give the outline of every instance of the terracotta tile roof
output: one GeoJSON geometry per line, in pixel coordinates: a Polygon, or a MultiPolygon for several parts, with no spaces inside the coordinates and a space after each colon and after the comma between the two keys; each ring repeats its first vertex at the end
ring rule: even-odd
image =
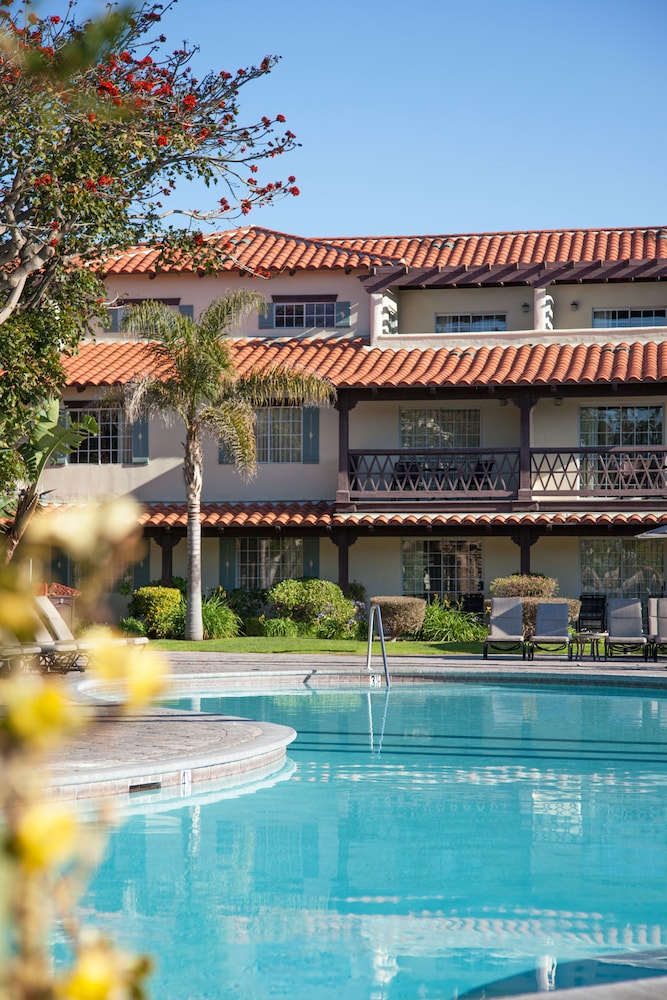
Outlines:
{"type": "MultiPolygon", "coordinates": [[[[548,528],[583,526],[609,526],[648,529],[667,523],[667,513],[662,511],[622,512],[596,511],[466,512],[433,512],[425,505],[410,511],[390,509],[382,512],[364,512],[336,513],[334,503],[324,501],[281,502],[260,502],[202,503],[201,527],[223,531],[227,529],[263,529],[285,528],[300,529],[311,528],[322,532],[338,527],[398,528],[437,526],[441,528],[511,529],[523,525],[548,528]]],[[[163,503],[144,503],[139,523],[145,528],[171,528],[186,530],[187,510],[185,502],[163,503]]],[[[54,504],[44,504],[43,511],[84,508],[85,504],[54,504]]]]}
{"type": "MultiPolygon", "coordinates": [[[[426,509],[410,511],[360,512],[337,514],[333,504],[322,501],[312,502],[202,504],[202,527],[222,529],[235,529],[307,528],[326,529],[345,526],[398,528],[437,526],[443,528],[510,528],[522,525],[549,527],[594,526],[598,525],[649,528],[667,522],[667,514],[656,512],[626,513],[592,512],[528,512],[480,513],[456,512],[434,513],[426,509]]],[[[177,527],[185,529],[187,522],[186,503],[174,504],[147,504],[141,518],[142,527],[177,527]]]]}
{"type": "MultiPolygon", "coordinates": [[[[395,258],[375,252],[372,247],[365,249],[350,248],[335,240],[305,238],[256,227],[246,227],[206,236],[204,242],[204,252],[220,271],[239,271],[252,273],[279,272],[287,270],[349,270],[396,264],[395,258]]],[[[152,246],[139,246],[105,260],[100,270],[103,276],[122,274],[155,274],[158,270],[162,272],[192,273],[200,270],[202,264],[189,255],[185,255],[175,264],[160,263],[160,250],[152,246]]]]}
{"type": "MultiPolygon", "coordinates": [[[[396,265],[418,268],[595,261],[648,260],[667,258],[667,227],[607,229],[582,229],[413,236],[306,238],[253,226],[229,230],[205,237],[205,249],[219,259],[218,268],[225,271],[276,272],[288,270],[339,269],[360,269],[396,265]]],[[[152,246],[140,246],[106,259],[101,269],[101,274],[154,274],[159,266],[159,251],[152,246]]],[[[160,267],[165,272],[191,272],[199,270],[192,257],[186,256],[177,263],[160,267]]]]}
{"type": "MultiPolygon", "coordinates": [[[[589,385],[667,381],[667,342],[604,344],[523,344],[515,346],[397,350],[370,348],[360,340],[239,340],[232,343],[239,373],[244,374],[253,369],[263,370],[275,364],[309,369],[329,378],[337,388],[470,387],[589,385]]],[[[68,386],[79,388],[127,383],[132,377],[151,369],[148,344],[137,342],[84,343],[76,356],[65,359],[68,386]]]]}

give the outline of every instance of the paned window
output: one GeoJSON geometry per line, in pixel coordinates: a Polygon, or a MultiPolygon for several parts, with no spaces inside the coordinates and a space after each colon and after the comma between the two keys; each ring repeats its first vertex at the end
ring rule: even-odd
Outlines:
{"type": "Polygon", "coordinates": [[[274,538],[263,538],[239,538],[238,543],[238,586],[244,589],[261,588],[270,588],[273,584],[282,580],[302,577],[304,573],[303,540],[299,538],[282,537],[274,538]]]}
{"type": "Polygon", "coordinates": [[[609,597],[640,598],[644,601],[650,596],[661,596],[664,591],[664,545],[662,541],[614,538],[581,539],[580,546],[581,574],[581,593],[601,593],[609,597]]]}
{"type": "Polygon", "coordinates": [[[594,309],[592,316],[592,328],[641,327],[658,327],[667,325],[667,310],[663,308],[653,309],[594,309]]]}
{"type": "Polygon", "coordinates": [[[323,328],[333,328],[336,324],[336,302],[293,302],[285,303],[275,302],[274,307],[274,322],[275,328],[281,328],[292,329],[308,327],[323,328]]]}
{"type": "Polygon", "coordinates": [[[635,446],[642,447],[654,445],[658,446],[663,444],[663,410],[661,406],[644,405],[636,406],[618,406],[583,406],[580,411],[580,433],[582,446],[589,447],[635,446]]]}
{"type": "Polygon", "coordinates": [[[503,313],[472,313],[462,314],[437,314],[435,321],[435,333],[442,333],[502,332],[507,330],[507,315],[503,313]]]}
{"type": "Polygon", "coordinates": [[[277,463],[300,463],[302,459],[302,407],[266,407],[257,410],[256,418],[257,461],[262,464],[277,463]]]}
{"type": "Polygon", "coordinates": [[[480,542],[429,538],[425,539],[402,539],[402,591],[404,596],[423,597],[429,599],[435,596],[456,600],[461,595],[481,592],[483,586],[482,573],[482,546],[480,542]]]}
{"type": "Polygon", "coordinates": [[[74,426],[81,421],[83,415],[91,415],[98,424],[99,431],[98,435],[88,435],[79,446],[79,447],[67,456],[67,464],[125,464],[133,461],[132,446],[132,426],[126,419],[123,410],[119,408],[102,406],[68,410],[71,422],[74,426]]]}
{"type": "Polygon", "coordinates": [[[447,409],[443,408],[407,409],[400,410],[400,448],[434,449],[480,447],[480,409],[447,409]]]}

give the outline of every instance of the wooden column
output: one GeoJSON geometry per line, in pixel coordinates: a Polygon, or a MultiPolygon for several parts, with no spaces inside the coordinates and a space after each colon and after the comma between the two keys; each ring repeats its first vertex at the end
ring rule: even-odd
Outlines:
{"type": "Polygon", "coordinates": [[[338,411],[338,477],[336,497],[336,503],[350,503],[349,474],[349,401],[347,395],[341,394],[338,399],[337,405],[338,411]]]}
{"type": "Polygon", "coordinates": [[[161,549],[161,584],[164,586],[171,586],[173,579],[173,547],[178,544],[180,538],[169,531],[164,530],[155,536],[155,540],[161,549]]]}

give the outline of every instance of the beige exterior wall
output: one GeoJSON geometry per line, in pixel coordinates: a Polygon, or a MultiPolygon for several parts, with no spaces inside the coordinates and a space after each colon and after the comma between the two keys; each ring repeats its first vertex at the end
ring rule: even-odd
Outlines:
{"type": "MultiPolygon", "coordinates": [[[[633,283],[618,283],[567,285],[556,285],[549,289],[554,301],[554,326],[560,329],[577,329],[591,327],[593,309],[628,308],[667,308],[667,288],[662,282],[637,282],[633,283]],[[571,305],[576,302],[576,309],[571,305]]],[[[625,334],[623,329],[613,329],[611,339],[622,340],[625,334]]],[[[654,330],[652,336],[663,340],[665,328],[659,332],[654,330]]],[[[601,331],[597,330],[597,336],[601,336],[601,331]]]]}
{"type": "MultiPolygon", "coordinates": [[[[117,299],[134,298],[180,298],[180,304],[194,306],[195,319],[213,301],[229,290],[242,288],[262,296],[270,303],[272,295],[284,294],[325,295],[336,294],[339,301],[351,302],[351,327],[325,331],[327,335],[346,336],[368,336],[370,327],[370,299],[355,275],[346,275],[343,271],[299,272],[293,275],[285,274],[267,279],[244,277],[224,272],[218,276],[208,275],[201,277],[185,274],[178,275],[160,274],[152,278],[142,275],[111,276],[105,281],[110,303],[117,299]]],[[[316,329],[283,330],[273,332],[259,328],[257,315],[252,315],[234,332],[234,336],[251,338],[269,336],[308,337],[324,333],[316,329]]],[[[106,338],[117,339],[119,334],[100,333],[106,338]]]]}
{"type": "Polygon", "coordinates": [[[369,401],[360,403],[350,412],[350,448],[355,449],[392,449],[400,447],[400,410],[419,409],[480,409],[481,435],[481,446],[518,446],[519,436],[519,409],[511,405],[501,406],[497,400],[449,400],[441,398],[435,399],[428,397],[421,401],[409,400],[393,402],[381,402],[369,401]]]}
{"type": "MultiPolygon", "coordinates": [[[[425,289],[398,292],[398,335],[419,333],[435,334],[435,314],[474,313],[507,313],[507,330],[532,330],[533,291],[529,288],[510,288],[493,287],[474,289],[425,289]],[[523,303],[529,304],[529,311],[523,312],[523,303]]],[[[466,335],[455,335],[460,339],[466,340],[466,335]]]]}

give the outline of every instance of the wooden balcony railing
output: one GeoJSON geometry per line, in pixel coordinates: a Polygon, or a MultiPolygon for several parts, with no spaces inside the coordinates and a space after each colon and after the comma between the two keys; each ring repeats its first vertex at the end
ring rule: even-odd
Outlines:
{"type": "MultiPolygon", "coordinates": [[[[399,499],[458,501],[515,499],[518,495],[521,478],[520,452],[518,448],[471,449],[422,451],[414,449],[377,450],[349,450],[349,500],[399,499]]],[[[611,448],[530,449],[530,468],[525,478],[534,499],[555,497],[621,499],[658,496],[667,498],[667,447],[609,447],[611,448]]]]}
{"type": "Polygon", "coordinates": [[[350,499],[360,499],[373,497],[460,498],[473,494],[493,498],[508,498],[517,494],[519,480],[519,449],[479,449],[423,451],[413,449],[368,451],[351,450],[349,454],[350,468],[349,473],[350,499]]]}

